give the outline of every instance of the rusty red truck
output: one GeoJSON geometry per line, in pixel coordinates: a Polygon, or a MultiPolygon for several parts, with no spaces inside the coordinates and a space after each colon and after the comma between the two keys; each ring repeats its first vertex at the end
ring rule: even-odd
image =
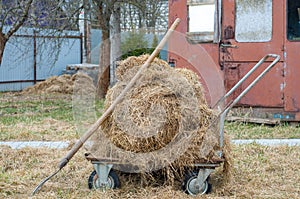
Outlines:
{"type": "MultiPolygon", "coordinates": [[[[285,121],[300,121],[300,94],[299,90],[300,82],[300,66],[299,62],[300,54],[300,0],[275,1],[266,0],[169,0],[169,25],[177,18],[181,18],[181,22],[177,28],[178,36],[174,36],[169,43],[168,62],[176,67],[184,67],[192,69],[198,74],[206,92],[208,101],[212,106],[224,92],[233,87],[261,58],[270,53],[280,55],[281,59],[271,71],[252,89],[241,100],[237,105],[251,108],[251,114],[255,117],[270,119],[277,119],[285,121]]],[[[244,89],[252,78],[245,82],[240,89],[244,89]]],[[[268,60],[263,65],[269,64],[272,60],[268,60]]]]}

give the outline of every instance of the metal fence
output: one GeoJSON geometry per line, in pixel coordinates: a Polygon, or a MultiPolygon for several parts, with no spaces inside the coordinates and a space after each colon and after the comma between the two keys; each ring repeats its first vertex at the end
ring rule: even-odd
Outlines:
{"type": "Polygon", "coordinates": [[[69,31],[63,36],[59,35],[49,36],[38,34],[33,30],[26,29],[26,34],[21,34],[25,32],[19,32],[10,39],[7,44],[4,53],[2,63],[0,67],[0,91],[18,91],[23,89],[36,83],[36,82],[44,80],[51,76],[57,75],[61,75],[68,64],[75,64],[82,63],[82,35],[76,31],[69,31]]]}

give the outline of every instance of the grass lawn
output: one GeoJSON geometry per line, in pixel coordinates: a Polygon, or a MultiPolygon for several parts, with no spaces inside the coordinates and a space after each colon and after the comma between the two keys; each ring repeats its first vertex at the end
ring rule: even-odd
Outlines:
{"type": "MultiPolygon", "coordinates": [[[[52,140],[56,141],[61,140],[69,140],[78,139],[84,131],[81,127],[86,127],[93,123],[94,120],[90,121],[83,125],[80,119],[78,113],[74,112],[73,105],[72,96],[59,94],[55,95],[23,95],[19,93],[0,93],[0,141],[11,140],[52,140]]],[[[300,138],[300,128],[294,127],[287,124],[282,124],[275,126],[242,123],[238,122],[225,123],[225,129],[232,139],[245,139],[268,138],[300,138]]],[[[98,117],[103,110],[103,101],[99,101],[95,103],[95,108],[90,112],[95,112],[98,117]]]]}
{"type": "MultiPolygon", "coordinates": [[[[23,95],[19,93],[2,93],[0,96],[0,141],[15,140],[42,140],[46,141],[71,140],[79,138],[82,130],[78,128],[81,121],[76,120],[78,113],[74,112],[73,105],[72,96],[59,94],[53,95],[23,95]]],[[[95,102],[95,113],[99,116],[101,113],[103,106],[103,101],[95,102]]]]}
{"type": "Polygon", "coordinates": [[[227,122],[225,125],[225,129],[228,134],[234,139],[253,139],[268,138],[272,139],[277,138],[300,138],[300,128],[290,125],[287,123],[285,123],[273,126],[260,124],[255,124],[236,122],[227,122]]]}

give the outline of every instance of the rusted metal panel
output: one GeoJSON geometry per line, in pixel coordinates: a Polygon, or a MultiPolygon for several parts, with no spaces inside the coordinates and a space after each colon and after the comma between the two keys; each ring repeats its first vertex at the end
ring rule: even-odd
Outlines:
{"type": "Polygon", "coordinates": [[[285,101],[285,110],[288,111],[297,111],[297,113],[300,109],[300,94],[299,90],[300,82],[300,69],[299,58],[300,46],[300,42],[293,42],[286,40],[285,61],[286,59],[285,70],[285,101]]]}
{"type": "MultiPolygon", "coordinates": [[[[283,52],[282,50],[283,42],[283,17],[282,2],[265,0],[254,3],[251,1],[236,0],[238,1],[223,1],[223,11],[222,15],[223,23],[223,38],[222,42],[224,47],[220,49],[221,63],[225,69],[225,83],[226,89],[230,89],[232,85],[246,73],[258,61],[265,55],[269,53],[279,54],[282,58],[283,52]],[[272,29],[258,36],[254,32],[260,30],[255,24],[249,25],[248,21],[258,21],[247,17],[253,15],[267,15],[264,17],[269,17],[272,24],[267,27],[272,29]],[[252,26],[253,31],[248,29],[246,26],[252,26]],[[267,34],[272,33],[271,36],[267,34]],[[268,10],[265,12],[261,11],[268,10]]],[[[268,74],[250,91],[243,98],[240,102],[240,105],[264,107],[283,107],[284,103],[283,99],[284,93],[283,60],[281,58],[281,62],[268,74]]],[[[248,84],[246,81],[243,88],[248,84]]]]}
{"type": "Polygon", "coordinates": [[[168,45],[168,57],[169,61],[173,63],[177,67],[188,68],[193,70],[200,76],[200,80],[203,84],[208,102],[212,105],[214,105],[224,93],[223,74],[220,69],[218,55],[219,48],[218,43],[209,43],[195,44],[189,43],[188,39],[186,36],[188,29],[188,16],[187,1],[175,0],[169,0],[169,25],[178,17],[182,20],[176,30],[175,34],[170,38],[168,45]]]}
{"type": "MultiPolygon", "coordinates": [[[[224,71],[225,76],[224,81],[225,88],[233,88],[238,81],[242,78],[240,72],[240,64],[238,63],[234,63],[236,64],[230,63],[232,64],[225,64],[223,69],[224,71]]],[[[238,87],[234,93],[229,97],[229,101],[230,101],[238,97],[239,93],[243,92],[241,91],[242,87],[238,87]]]]}
{"type": "MultiPolygon", "coordinates": [[[[283,79],[282,72],[283,68],[282,63],[278,63],[274,69],[273,69],[267,74],[243,97],[239,103],[239,105],[253,106],[258,107],[283,107],[283,85],[284,81],[283,79]]],[[[236,64],[228,64],[228,66],[225,65],[225,84],[226,88],[230,88],[237,83],[237,81],[241,79],[255,64],[253,63],[240,63],[236,64]]],[[[234,97],[243,90],[266,68],[269,63],[265,63],[255,72],[254,72],[252,76],[243,83],[240,90],[232,96],[234,97]]]]}
{"type": "Polygon", "coordinates": [[[282,50],[283,46],[283,31],[284,27],[283,5],[284,1],[273,1],[272,8],[273,17],[272,20],[272,28],[273,26],[272,36],[271,40],[267,42],[239,42],[235,39],[237,38],[235,27],[236,29],[236,19],[235,14],[236,6],[235,1],[223,1],[222,25],[223,35],[222,43],[228,43],[237,47],[238,48],[229,48],[225,51],[221,52],[221,60],[228,62],[232,61],[247,62],[255,62],[261,59],[265,55],[269,53],[278,54],[282,57],[284,52],[282,50]]]}
{"type": "MultiPolygon", "coordinates": [[[[296,116],[300,121],[300,113],[299,115],[300,107],[300,94],[299,90],[300,80],[299,75],[300,77],[299,55],[300,49],[300,40],[295,41],[291,41],[287,39],[289,35],[285,34],[284,35],[284,42],[285,40],[284,49],[284,54],[285,66],[284,64],[285,71],[284,76],[285,74],[285,83],[284,94],[285,102],[284,100],[285,106],[285,111],[292,111],[297,112],[296,116]]],[[[295,6],[300,6],[300,2],[298,1],[286,1],[291,3],[295,6]]],[[[284,10],[288,11],[289,9],[287,5],[285,4],[283,8],[284,10]]],[[[284,28],[285,28],[285,33],[289,32],[288,31],[288,25],[286,24],[284,28]]],[[[287,18],[289,15],[289,13],[286,13],[287,18]]],[[[298,11],[299,13],[299,8],[298,11]]]]}

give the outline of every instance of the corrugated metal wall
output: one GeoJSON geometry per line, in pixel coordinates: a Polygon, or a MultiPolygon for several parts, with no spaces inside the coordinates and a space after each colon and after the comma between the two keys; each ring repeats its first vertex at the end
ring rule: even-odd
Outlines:
{"type": "Polygon", "coordinates": [[[0,68],[0,91],[18,91],[34,84],[34,82],[46,79],[51,76],[63,74],[62,72],[68,64],[76,64],[81,63],[82,58],[81,55],[81,37],[79,32],[71,31],[67,31],[64,37],[60,37],[59,40],[53,36],[45,36],[41,33],[35,36],[33,29],[25,29],[27,30],[20,31],[8,41],[0,68]]]}

